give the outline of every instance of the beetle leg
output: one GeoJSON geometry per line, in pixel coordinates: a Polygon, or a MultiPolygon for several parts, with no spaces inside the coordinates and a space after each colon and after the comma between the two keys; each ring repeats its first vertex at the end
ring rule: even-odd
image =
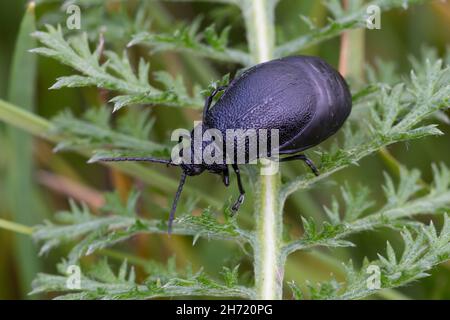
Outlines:
{"type": "Polygon", "coordinates": [[[221,86],[217,88],[216,88],[211,95],[207,98],[206,98],[204,107],[203,112],[203,122],[205,122],[206,116],[212,103],[215,96],[220,92],[226,89],[229,86],[221,86]]]}
{"type": "Polygon", "coordinates": [[[305,162],[316,176],[319,176],[319,171],[313,162],[307,156],[303,154],[298,154],[300,155],[296,155],[280,159],[280,162],[287,162],[297,160],[301,160],[305,162]]]}
{"type": "Polygon", "coordinates": [[[228,165],[225,170],[224,168],[222,175],[223,173],[223,182],[226,187],[229,187],[230,183],[229,176],[229,172],[228,165]]]}
{"type": "Polygon", "coordinates": [[[170,213],[168,224],[168,232],[169,236],[172,232],[174,219],[175,218],[175,214],[177,207],[183,188],[186,181],[187,175],[183,172],[181,176],[180,182],[172,206],[170,213]]]}
{"type": "Polygon", "coordinates": [[[239,167],[235,164],[232,165],[237,177],[238,186],[240,195],[238,199],[232,207],[231,209],[232,209],[233,214],[237,214],[236,213],[239,209],[239,207],[243,204],[245,197],[245,190],[244,190],[241,178],[239,167]]]}

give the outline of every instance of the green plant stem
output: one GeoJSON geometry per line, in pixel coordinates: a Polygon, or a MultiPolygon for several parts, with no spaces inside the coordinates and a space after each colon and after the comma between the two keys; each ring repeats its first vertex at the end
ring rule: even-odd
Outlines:
{"type": "Polygon", "coordinates": [[[9,221],[2,219],[0,219],[0,229],[11,231],[16,233],[30,236],[33,232],[33,228],[20,224],[9,221]]]}
{"type": "MultiPolygon", "coordinates": [[[[280,176],[278,173],[273,175],[261,175],[256,200],[255,218],[256,220],[256,240],[254,244],[254,264],[256,295],[257,299],[267,300],[282,299],[283,268],[282,259],[280,254],[282,230],[282,220],[281,207],[279,199],[280,181],[280,176]]],[[[276,1],[268,0],[248,0],[243,2],[242,8],[246,23],[248,39],[251,54],[255,63],[261,63],[272,59],[275,45],[274,18],[274,12],[276,1]]]]}
{"type": "Polygon", "coordinates": [[[378,151],[378,155],[379,155],[381,159],[387,167],[390,173],[391,174],[397,178],[401,177],[400,176],[400,169],[402,165],[388,150],[385,146],[378,151]]]}
{"type": "Polygon", "coordinates": [[[51,123],[44,119],[30,112],[20,108],[12,104],[0,99],[0,120],[1,120],[13,126],[21,129],[36,136],[55,142],[57,141],[57,137],[49,138],[48,133],[52,127],[51,123]]]}

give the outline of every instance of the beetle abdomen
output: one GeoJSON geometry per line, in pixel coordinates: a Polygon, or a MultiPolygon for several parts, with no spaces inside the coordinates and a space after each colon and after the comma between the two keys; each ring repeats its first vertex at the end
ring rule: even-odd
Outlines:
{"type": "Polygon", "coordinates": [[[296,70],[282,60],[275,60],[270,62],[258,65],[248,70],[232,82],[224,94],[210,111],[206,119],[207,126],[216,128],[224,132],[227,129],[280,129],[280,141],[286,141],[295,137],[296,133],[308,124],[314,113],[315,99],[314,89],[308,79],[301,77],[296,70]]]}
{"type": "Polygon", "coordinates": [[[280,145],[280,153],[295,153],[313,146],[323,141],[338,130],[350,113],[351,107],[351,97],[346,83],[339,73],[319,58],[302,56],[297,56],[270,61],[251,68],[234,80],[216,104],[208,113],[206,119],[206,127],[215,128],[225,133],[227,129],[279,129],[280,145]]]}
{"type": "Polygon", "coordinates": [[[298,132],[296,136],[290,140],[282,142],[280,149],[280,154],[296,153],[312,147],[320,143],[336,133],[341,128],[345,121],[351,113],[352,103],[351,93],[345,80],[337,71],[324,61],[315,57],[287,57],[285,60],[302,70],[305,74],[314,84],[316,101],[314,117],[309,121],[308,125],[298,132]]]}

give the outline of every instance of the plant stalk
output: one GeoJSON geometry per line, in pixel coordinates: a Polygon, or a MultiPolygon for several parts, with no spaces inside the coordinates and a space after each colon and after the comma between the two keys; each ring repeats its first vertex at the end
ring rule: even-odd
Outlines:
{"type": "Polygon", "coordinates": [[[26,226],[22,224],[17,223],[2,219],[0,219],[0,229],[6,230],[20,234],[30,236],[33,232],[33,228],[31,227],[26,226]]]}
{"type": "MultiPolygon", "coordinates": [[[[254,244],[254,265],[255,279],[256,299],[267,300],[275,300],[282,299],[283,267],[281,255],[282,217],[279,195],[280,187],[280,175],[278,173],[271,175],[261,175],[257,192],[256,201],[255,217],[256,221],[256,238],[254,244]]],[[[275,44],[274,17],[274,12],[276,1],[270,0],[248,0],[242,3],[242,8],[246,23],[248,42],[250,47],[250,51],[255,64],[272,60],[275,44]]]]}

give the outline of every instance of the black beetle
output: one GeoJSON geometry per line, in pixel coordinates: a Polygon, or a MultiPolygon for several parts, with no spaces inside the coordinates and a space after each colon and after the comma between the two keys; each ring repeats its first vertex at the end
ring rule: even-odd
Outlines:
{"type": "MultiPolygon", "coordinates": [[[[279,129],[279,149],[277,150],[280,155],[291,155],[278,160],[282,162],[297,160],[303,160],[317,176],[318,171],[312,162],[303,154],[298,153],[319,144],[337,132],[351,112],[352,102],[350,91],[344,78],[334,69],[320,58],[305,56],[292,56],[259,64],[247,70],[225,87],[219,87],[206,99],[203,114],[203,127],[214,128],[224,132],[228,129],[279,129]],[[214,97],[223,90],[224,93],[210,110],[214,97]]],[[[229,172],[227,164],[208,165],[204,163],[198,164],[179,164],[183,172],[170,214],[169,223],[169,233],[171,229],[178,201],[187,176],[195,176],[207,171],[222,175],[224,184],[229,186],[229,172]]],[[[171,160],[143,158],[120,157],[122,158],[103,158],[98,161],[137,161],[152,162],[175,165],[171,160]]],[[[231,163],[232,167],[236,174],[240,196],[232,208],[235,213],[244,200],[244,190],[237,163],[231,163]]]]}

